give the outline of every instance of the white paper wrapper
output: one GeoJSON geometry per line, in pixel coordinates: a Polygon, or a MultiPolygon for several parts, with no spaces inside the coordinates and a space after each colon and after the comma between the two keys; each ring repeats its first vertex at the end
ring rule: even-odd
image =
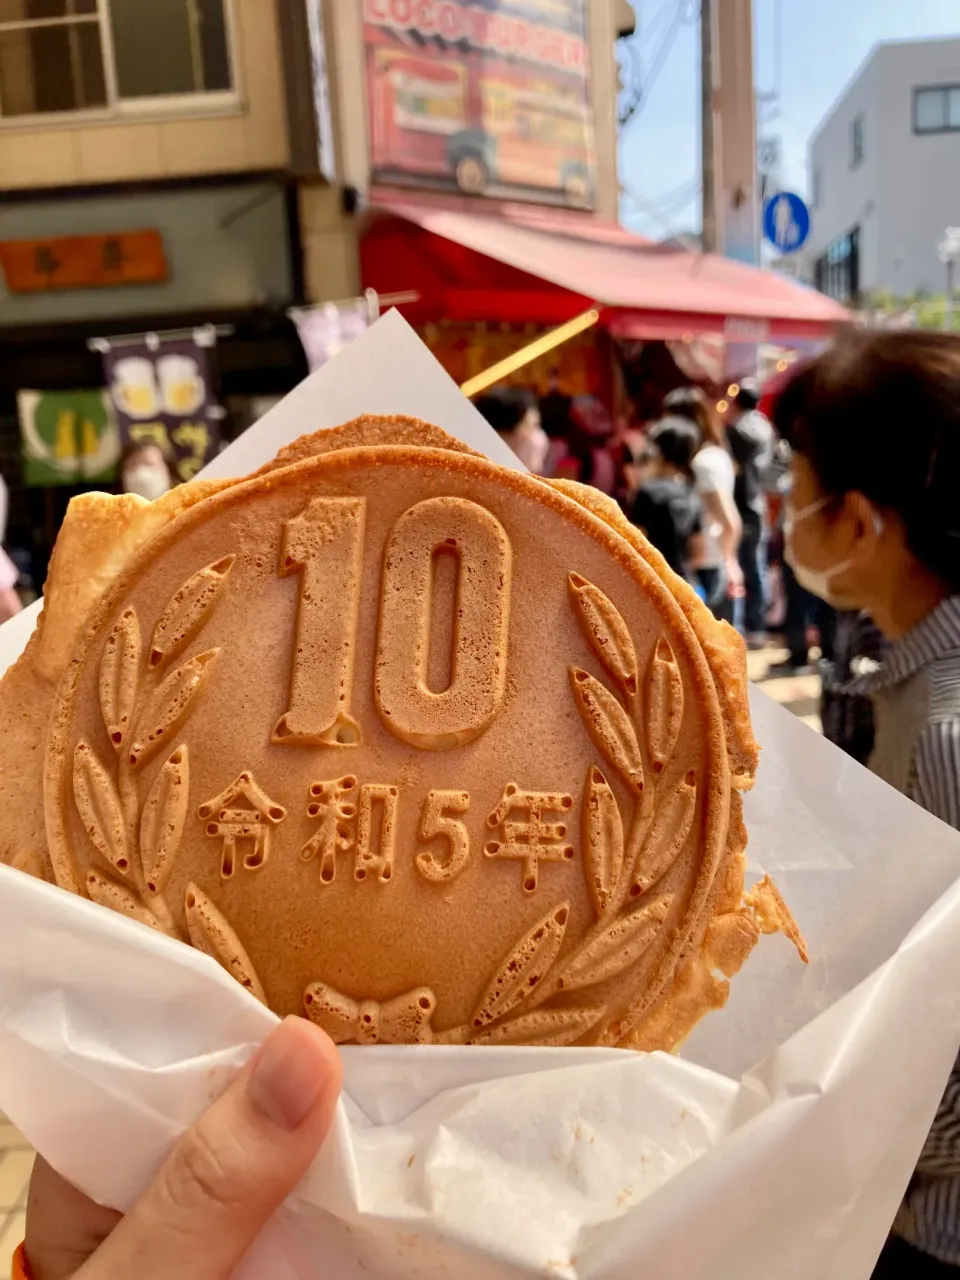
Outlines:
{"type": "MultiPolygon", "coordinates": [[[[960,1041],[960,837],[872,777],[757,692],[752,713],[764,756],[756,789],[747,798],[751,869],[773,874],[808,937],[812,964],[805,970],[783,938],[764,939],[735,981],[728,1009],[703,1021],[678,1058],[600,1050],[399,1048],[345,1049],[345,1090],[334,1132],[307,1178],[261,1236],[237,1273],[241,1280],[369,1280],[370,1276],[463,1280],[543,1276],[582,1280],[811,1280],[857,1280],[868,1277],[928,1129],[960,1041]]],[[[155,932],[0,866],[0,1106],[62,1174],[103,1204],[127,1209],[177,1138],[277,1021],[210,959],[155,932]]],[[[366,412],[405,412],[429,419],[500,461],[513,460],[399,317],[389,314],[216,459],[209,473],[244,474],[299,434],[366,412]]],[[[14,660],[29,636],[35,609],[0,628],[0,670],[14,660]]]]}

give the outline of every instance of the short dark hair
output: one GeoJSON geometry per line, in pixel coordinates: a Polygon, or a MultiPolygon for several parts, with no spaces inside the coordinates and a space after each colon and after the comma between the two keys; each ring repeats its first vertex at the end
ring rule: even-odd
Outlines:
{"type": "Polygon", "coordinates": [[[758,408],[761,397],[760,390],[752,380],[746,380],[739,385],[734,401],[737,407],[746,412],[753,411],[758,408]]]}
{"type": "Polygon", "coordinates": [[[779,394],[772,409],[774,425],[795,451],[810,464],[824,493],[833,496],[859,491],[879,507],[895,511],[904,523],[908,545],[919,560],[957,591],[960,586],[960,337],[936,332],[890,331],[846,333],[822,354],[801,366],[779,394]]]}
{"type": "Polygon", "coordinates": [[[498,387],[476,398],[473,402],[475,407],[495,430],[502,433],[511,431],[517,427],[526,415],[537,404],[534,395],[524,387],[498,387]]]}
{"type": "Polygon", "coordinates": [[[711,415],[706,395],[701,388],[692,385],[679,387],[668,393],[662,401],[662,410],[665,415],[687,418],[699,428],[702,444],[710,443],[726,447],[724,431],[711,415]]]}
{"type": "Polygon", "coordinates": [[[696,424],[684,417],[670,416],[659,420],[650,430],[648,439],[659,451],[664,461],[690,475],[691,465],[700,445],[700,434],[696,424]]]}

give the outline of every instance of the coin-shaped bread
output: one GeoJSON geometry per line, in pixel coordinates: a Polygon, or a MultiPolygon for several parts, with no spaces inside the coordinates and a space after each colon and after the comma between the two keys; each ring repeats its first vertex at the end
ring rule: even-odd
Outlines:
{"type": "MultiPolygon", "coordinates": [[[[704,619],[651,555],[574,495],[469,454],[441,448],[376,445],[300,457],[187,504],[147,539],[96,605],[59,681],[47,726],[42,780],[46,857],[57,883],[206,951],[277,1013],[306,1013],[340,1042],[672,1045],[706,1009],[724,1003],[727,982],[771,919],[742,902],[744,833],[737,788],[750,784],[756,754],[744,723],[744,686],[723,690],[704,619]]],[[[742,659],[733,640],[713,629],[711,642],[742,659]]]]}

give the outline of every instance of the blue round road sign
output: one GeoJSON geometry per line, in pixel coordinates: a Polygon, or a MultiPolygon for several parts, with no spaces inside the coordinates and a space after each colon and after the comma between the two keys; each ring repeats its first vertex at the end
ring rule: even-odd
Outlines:
{"type": "Polygon", "coordinates": [[[782,253],[787,254],[800,250],[810,234],[810,212],[804,201],[793,192],[778,192],[767,199],[763,211],[763,226],[765,238],[782,253]]]}

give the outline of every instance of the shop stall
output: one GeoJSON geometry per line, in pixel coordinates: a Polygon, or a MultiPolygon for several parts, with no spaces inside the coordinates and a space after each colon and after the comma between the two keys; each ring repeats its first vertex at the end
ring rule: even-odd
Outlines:
{"type": "Polygon", "coordinates": [[[838,303],[789,279],[718,256],[654,243],[605,220],[571,211],[488,201],[481,216],[458,198],[414,196],[374,190],[361,245],[363,284],[382,293],[414,291],[418,298],[401,309],[451,374],[461,384],[579,316],[590,319],[569,341],[545,351],[537,344],[536,360],[516,367],[509,377],[542,388],[554,370],[571,394],[597,393],[612,407],[621,391],[618,362],[621,343],[668,343],[681,367],[707,365],[716,371],[716,382],[753,371],[761,345],[791,350],[824,341],[851,317],[838,303]]]}

